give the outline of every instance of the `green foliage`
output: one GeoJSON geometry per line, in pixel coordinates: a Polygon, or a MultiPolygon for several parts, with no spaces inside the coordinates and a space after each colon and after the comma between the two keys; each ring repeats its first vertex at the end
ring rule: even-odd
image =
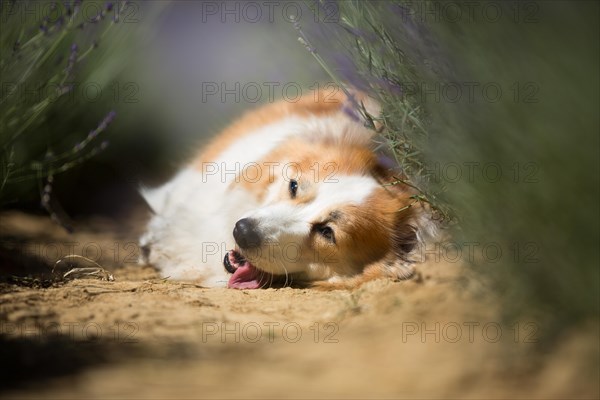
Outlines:
{"type": "Polygon", "coordinates": [[[0,107],[0,161],[1,165],[0,198],[12,198],[22,185],[30,185],[41,179],[67,170],[94,156],[107,147],[108,141],[98,137],[108,126],[116,114],[108,109],[98,110],[103,104],[94,104],[87,89],[103,90],[122,67],[105,56],[110,51],[115,58],[123,44],[114,40],[134,28],[134,24],[123,24],[120,19],[129,3],[120,1],[117,8],[106,2],[88,2],[83,13],[81,1],[66,2],[10,1],[1,4],[0,57],[1,84],[0,107]],[[97,116],[88,133],[74,132],[71,121],[85,113],[97,116]]]}
{"type": "Polygon", "coordinates": [[[598,2],[579,2],[574,6],[564,2],[493,3],[494,9],[500,8],[501,18],[492,18],[482,12],[489,3],[455,4],[454,14],[444,14],[442,2],[375,2],[339,1],[340,21],[328,36],[333,43],[315,46],[324,58],[341,47],[350,55],[351,65],[331,58],[327,61],[330,69],[352,85],[376,94],[383,107],[388,139],[397,159],[424,196],[446,215],[450,205],[461,224],[455,228],[453,242],[463,249],[459,261],[469,263],[491,291],[503,298],[507,318],[512,319],[534,314],[546,323],[546,338],[559,333],[570,324],[597,318],[599,311],[599,185],[598,176],[599,122],[598,2]],[[450,83],[462,89],[462,97],[451,99],[443,93],[450,83]],[[444,175],[449,165],[459,168],[459,177],[444,175]],[[500,88],[500,96],[483,92],[484,87],[500,88]],[[484,174],[484,168],[490,165],[501,174],[484,174]],[[469,85],[474,88],[474,97],[469,95],[469,85]],[[456,19],[456,6],[462,16],[456,19]]]}

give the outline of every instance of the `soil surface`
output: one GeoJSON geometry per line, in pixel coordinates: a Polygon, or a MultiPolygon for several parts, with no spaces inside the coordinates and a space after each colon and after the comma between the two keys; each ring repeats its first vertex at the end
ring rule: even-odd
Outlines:
{"type": "Polygon", "coordinates": [[[501,302],[488,294],[484,285],[459,263],[429,261],[420,265],[414,279],[400,282],[374,281],[352,291],[326,291],[292,288],[254,290],[204,289],[199,283],[163,280],[153,268],[136,265],[138,249],[134,241],[144,221],[138,217],[122,223],[96,219],[77,224],[72,235],[46,217],[13,212],[0,215],[0,356],[2,363],[0,396],[9,398],[336,398],[598,398],[598,326],[575,330],[549,348],[539,347],[543,333],[533,319],[516,324],[506,324],[498,317],[501,302]],[[105,269],[101,271],[91,262],[74,256],[55,262],[67,254],[87,256],[105,269]],[[90,268],[69,273],[74,268],[90,268]]]}

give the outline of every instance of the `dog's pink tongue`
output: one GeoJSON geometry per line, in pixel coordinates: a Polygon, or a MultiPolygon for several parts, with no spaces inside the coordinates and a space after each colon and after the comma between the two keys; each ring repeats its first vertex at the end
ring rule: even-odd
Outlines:
{"type": "Polygon", "coordinates": [[[261,287],[265,284],[265,274],[263,274],[249,262],[245,262],[239,266],[228,281],[228,288],[241,289],[257,289],[261,287]]]}

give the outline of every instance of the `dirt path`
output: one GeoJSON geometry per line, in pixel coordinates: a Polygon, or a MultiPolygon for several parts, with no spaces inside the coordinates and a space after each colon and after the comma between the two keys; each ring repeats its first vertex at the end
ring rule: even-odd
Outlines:
{"type": "Polygon", "coordinates": [[[416,278],[405,282],[374,281],[354,291],[321,291],[289,288],[246,291],[201,288],[198,284],[162,280],[154,270],[133,264],[129,245],[136,234],[132,227],[94,220],[71,236],[43,218],[14,213],[1,215],[0,227],[5,255],[0,260],[3,276],[15,275],[0,286],[0,351],[3,367],[1,394],[8,398],[125,398],[228,398],[247,397],[270,398],[399,398],[436,398],[443,397],[504,398],[511,396],[549,398],[598,398],[596,325],[567,339],[543,356],[531,355],[541,332],[524,320],[517,329],[498,321],[496,304],[488,296],[476,297],[482,289],[459,264],[429,263],[420,267],[416,278]],[[102,250],[95,259],[114,275],[115,280],[79,279],[52,284],[49,266],[56,257],[54,245],[68,250],[67,242],[76,254],[92,254],[92,247],[102,250]],[[23,276],[44,271],[43,279],[32,281],[23,276]]]}

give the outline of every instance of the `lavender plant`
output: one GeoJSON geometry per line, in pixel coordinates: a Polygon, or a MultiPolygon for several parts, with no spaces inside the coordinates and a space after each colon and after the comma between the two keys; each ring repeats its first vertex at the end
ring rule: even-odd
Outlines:
{"type": "Polygon", "coordinates": [[[503,301],[504,316],[511,321],[534,314],[543,325],[544,339],[556,338],[569,329],[598,319],[600,300],[598,206],[598,92],[598,3],[584,2],[573,5],[566,2],[493,2],[451,3],[456,14],[444,14],[444,2],[376,1],[317,2],[308,2],[317,15],[331,15],[332,4],[339,17],[337,23],[322,23],[311,33],[309,47],[338,79],[376,95],[382,106],[387,143],[409,177],[409,183],[418,188],[422,197],[444,212],[449,204],[460,219],[453,232],[453,242],[459,250],[459,262],[469,265],[482,285],[482,295],[492,294],[503,301]],[[435,169],[434,165],[457,165],[463,172],[452,181],[435,169]],[[442,96],[445,83],[464,88],[462,97],[452,99],[442,96]],[[484,165],[492,165],[499,172],[491,179],[481,172],[484,165]],[[498,89],[496,96],[487,96],[481,89],[487,85],[498,89]],[[497,11],[492,17],[483,13],[487,6],[497,11]],[[480,89],[470,98],[467,85],[480,89]],[[486,245],[497,250],[493,254],[484,252],[486,245]],[[469,253],[467,245],[475,245],[475,254],[469,253]],[[468,166],[481,167],[471,175],[468,166]]]}
{"type": "MultiPolygon", "coordinates": [[[[15,188],[24,183],[39,182],[48,177],[51,183],[53,176],[76,166],[107,148],[109,141],[102,136],[116,116],[115,110],[104,110],[105,117],[86,134],[71,132],[64,122],[67,116],[88,111],[85,104],[74,95],[76,88],[96,71],[104,67],[103,63],[98,61],[97,52],[105,53],[110,43],[111,35],[121,28],[115,28],[129,3],[120,1],[117,8],[110,2],[87,2],[85,8],[80,0],[66,2],[10,1],[1,3],[0,58],[1,83],[0,108],[0,160],[1,166],[0,199],[11,199],[15,188]]],[[[47,206],[51,186],[46,185],[42,196],[42,204],[47,206]]]]}
{"type": "Polygon", "coordinates": [[[436,218],[448,223],[457,217],[444,197],[445,187],[441,186],[434,188],[429,184],[432,167],[428,165],[423,154],[429,135],[427,110],[409,83],[419,82],[431,77],[432,69],[431,62],[436,60],[419,51],[410,40],[410,35],[420,35],[427,40],[428,31],[408,18],[409,9],[398,2],[374,2],[344,1],[340,2],[306,2],[316,16],[330,16],[331,24],[325,19],[320,26],[322,32],[316,34],[315,40],[322,38],[321,45],[316,45],[302,29],[299,23],[294,24],[300,35],[299,40],[340,87],[348,93],[344,85],[349,85],[373,95],[383,108],[381,117],[369,115],[362,104],[355,104],[355,108],[362,116],[367,126],[375,130],[375,122],[381,123],[383,136],[379,138],[379,147],[390,152],[403,173],[392,184],[403,183],[419,191],[411,204],[428,203],[436,218]],[[322,55],[317,49],[336,49],[332,56],[322,55]],[[408,26],[398,24],[400,20],[410,22],[408,26]]]}

